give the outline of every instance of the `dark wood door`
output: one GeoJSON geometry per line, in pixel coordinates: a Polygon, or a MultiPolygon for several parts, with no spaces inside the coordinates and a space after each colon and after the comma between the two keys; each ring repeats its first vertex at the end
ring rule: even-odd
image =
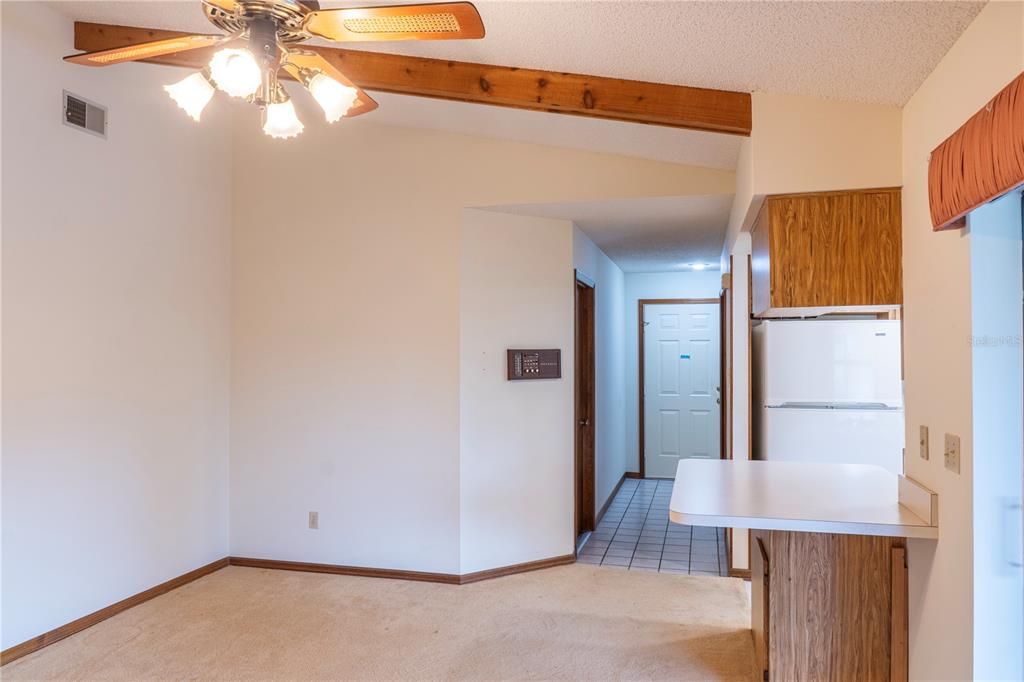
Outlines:
{"type": "Polygon", "coordinates": [[[594,322],[595,288],[577,280],[576,285],[575,324],[575,412],[576,426],[575,455],[575,513],[577,537],[594,529],[595,513],[595,367],[594,322]]]}

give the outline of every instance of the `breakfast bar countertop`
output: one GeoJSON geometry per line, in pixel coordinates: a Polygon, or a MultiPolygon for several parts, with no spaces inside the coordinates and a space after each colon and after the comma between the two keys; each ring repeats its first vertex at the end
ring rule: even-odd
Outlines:
{"type": "Polygon", "coordinates": [[[898,502],[898,477],[885,469],[872,465],[777,461],[717,460],[684,459],[679,462],[669,509],[671,521],[681,524],[755,529],[936,539],[939,529],[898,502]]]}

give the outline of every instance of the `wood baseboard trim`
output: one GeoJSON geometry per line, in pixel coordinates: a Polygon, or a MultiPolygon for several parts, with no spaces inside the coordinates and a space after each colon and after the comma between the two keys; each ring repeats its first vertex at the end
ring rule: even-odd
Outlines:
{"type": "Polygon", "coordinates": [[[507,566],[459,575],[459,584],[466,584],[494,578],[575,563],[576,559],[574,554],[564,555],[507,566]]]}
{"type": "Polygon", "coordinates": [[[257,568],[323,573],[361,577],[409,580],[458,585],[562,565],[575,562],[575,556],[571,554],[464,574],[456,574],[361,567],[240,557],[229,557],[230,565],[257,568]]]}
{"type": "Polygon", "coordinates": [[[229,560],[231,565],[246,567],[332,574],[365,577],[408,580],[452,584],[459,584],[461,577],[457,574],[453,574],[365,567],[289,561],[231,556],[229,560]]]}
{"type": "Polygon", "coordinates": [[[730,568],[728,572],[728,577],[740,578],[746,580],[751,580],[751,571],[748,569],[740,569],[730,568]]]}
{"type": "Polygon", "coordinates": [[[641,479],[645,477],[639,472],[632,472],[628,471],[624,474],[625,478],[636,479],[641,479]]]}
{"type": "Polygon", "coordinates": [[[0,665],[4,665],[77,633],[124,611],[227,566],[229,562],[229,558],[223,558],[143,591],[47,632],[20,643],[0,652],[0,665]]]}

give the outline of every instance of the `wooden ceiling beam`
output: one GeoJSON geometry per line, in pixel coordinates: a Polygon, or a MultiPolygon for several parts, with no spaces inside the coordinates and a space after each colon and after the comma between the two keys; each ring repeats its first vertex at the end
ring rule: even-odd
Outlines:
{"type": "MultiPolygon", "coordinates": [[[[375,52],[309,45],[342,71],[358,86],[367,90],[639,123],[748,136],[751,130],[751,101],[749,93],[744,93],[594,76],[399,55],[375,52]]],[[[74,48],[89,51],[121,47],[137,43],[186,35],[182,32],[81,22],[76,22],[74,48]]],[[[213,50],[206,48],[145,60],[154,63],[200,69],[208,63],[213,50]]]]}

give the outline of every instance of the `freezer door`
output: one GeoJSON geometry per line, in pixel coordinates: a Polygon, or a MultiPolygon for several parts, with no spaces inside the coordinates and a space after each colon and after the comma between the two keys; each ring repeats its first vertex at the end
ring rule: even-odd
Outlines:
{"type": "Polygon", "coordinates": [[[759,427],[755,450],[755,458],[771,460],[869,464],[881,466],[896,474],[903,474],[904,416],[903,410],[862,410],[763,408],[759,411],[759,427]]]}
{"type": "Polygon", "coordinates": [[[895,320],[771,321],[763,322],[756,345],[761,383],[756,404],[768,406],[821,403],[840,404],[871,404],[902,408],[901,355],[900,321],[895,320]]]}

